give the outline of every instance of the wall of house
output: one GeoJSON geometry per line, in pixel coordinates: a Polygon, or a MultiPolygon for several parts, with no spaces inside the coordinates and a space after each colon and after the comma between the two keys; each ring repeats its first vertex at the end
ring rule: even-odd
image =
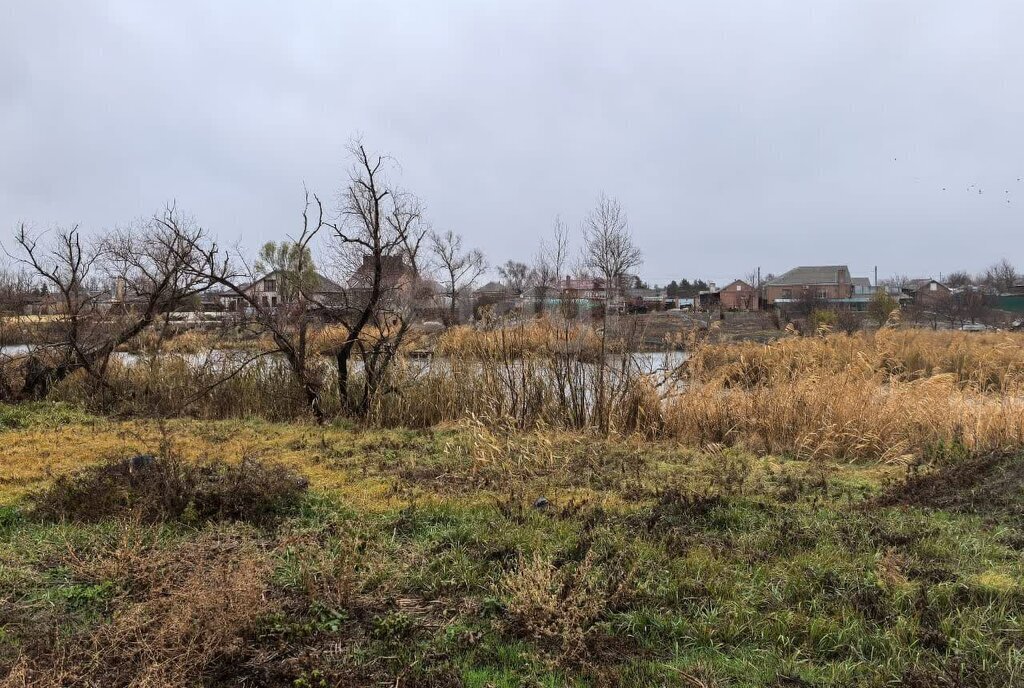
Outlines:
{"type": "Polygon", "coordinates": [[[728,310],[756,310],[758,306],[757,292],[753,287],[741,284],[733,284],[719,292],[721,307],[728,310]]]}
{"type": "Polygon", "coordinates": [[[949,296],[950,291],[946,286],[936,282],[931,282],[918,289],[913,295],[913,299],[915,303],[922,304],[933,304],[945,299],[949,296]]]}
{"type": "Polygon", "coordinates": [[[805,294],[810,293],[812,297],[824,299],[833,299],[850,298],[852,294],[852,284],[844,281],[839,284],[823,285],[795,285],[789,286],[769,285],[764,288],[766,303],[771,304],[780,299],[798,299],[805,298],[805,294]]]}
{"type": "Polygon", "coordinates": [[[277,284],[276,280],[269,283],[265,278],[255,283],[247,290],[247,294],[256,299],[262,306],[271,307],[275,307],[283,304],[283,300],[282,296],[277,290],[277,284]]]}

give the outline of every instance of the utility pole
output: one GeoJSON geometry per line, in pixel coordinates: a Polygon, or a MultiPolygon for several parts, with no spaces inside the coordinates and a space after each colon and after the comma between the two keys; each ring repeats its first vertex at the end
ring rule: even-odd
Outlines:
{"type": "Polygon", "coordinates": [[[878,265],[874,266],[874,285],[873,285],[877,290],[878,284],[878,270],[877,266],[878,265]]]}

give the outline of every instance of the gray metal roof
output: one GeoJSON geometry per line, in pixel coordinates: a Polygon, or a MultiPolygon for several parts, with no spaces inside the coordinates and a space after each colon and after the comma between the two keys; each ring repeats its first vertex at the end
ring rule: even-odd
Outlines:
{"type": "Polygon", "coordinates": [[[789,286],[839,284],[839,274],[845,273],[849,280],[849,271],[846,265],[832,265],[830,266],[800,266],[792,269],[766,284],[774,286],[789,286]]]}
{"type": "Polygon", "coordinates": [[[871,288],[871,282],[870,278],[866,277],[852,277],[852,284],[856,287],[867,288],[871,288]]]}
{"type": "Polygon", "coordinates": [[[938,284],[942,284],[932,278],[917,278],[909,280],[906,284],[905,289],[912,291],[917,291],[934,281],[938,284]]]}
{"type": "Polygon", "coordinates": [[[507,286],[497,281],[493,281],[493,280],[474,290],[475,293],[505,293],[510,291],[507,286]]]}

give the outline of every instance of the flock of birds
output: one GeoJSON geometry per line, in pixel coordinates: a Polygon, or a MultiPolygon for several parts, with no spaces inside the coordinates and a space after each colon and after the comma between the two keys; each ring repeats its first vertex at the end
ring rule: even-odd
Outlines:
{"type": "MultiPolygon", "coordinates": [[[[965,189],[967,193],[976,193],[979,195],[983,195],[986,191],[977,184],[973,183],[967,185],[965,189]]],[[[1005,203],[1009,205],[1012,204],[1012,194],[1010,189],[1004,189],[1005,203]]],[[[1015,181],[1019,183],[1024,181],[1024,177],[1017,177],[1015,181]]],[[[942,192],[947,192],[949,187],[944,186],[940,188],[942,192]]],[[[915,182],[919,182],[921,178],[915,178],[915,182]]],[[[898,158],[893,158],[894,163],[898,161],[898,158]]]]}
{"type": "MultiPolygon", "coordinates": [[[[969,184],[966,188],[967,193],[968,192],[976,191],[978,195],[984,194],[984,189],[975,184],[969,184]]],[[[1011,204],[1011,193],[1009,189],[1004,190],[1006,204],[1011,204]]],[[[1018,177],[1015,181],[1021,182],[1024,178],[1018,177]]],[[[943,187],[942,190],[947,192],[947,187],[943,187]]]]}

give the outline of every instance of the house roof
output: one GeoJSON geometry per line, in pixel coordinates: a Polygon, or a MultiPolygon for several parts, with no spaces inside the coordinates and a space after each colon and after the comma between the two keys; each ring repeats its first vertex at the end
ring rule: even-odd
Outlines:
{"type": "Polygon", "coordinates": [[[543,297],[550,298],[557,298],[558,294],[558,289],[550,286],[535,285],[526,289],[523,293],[523,297],[528,298],[539,298],[543,297]]]}
{"type": "Polygon", "coordinates": [[[344,292],[344,287],[337,283],[317,273],[317,283],[314,291],[317,293],[339,293],[344,292]]]}
{"type": "Polygon", "coordinates": [[[919,290],[933,282],[942,286],[946,286],[940,282],[931,278],[918,278],[909,280],[904,288],[906,290],[915,292],[919,290]]]}
{"type": "Polygon", "coordinates": [[[848,267],[844,265],[831,265],[827,266],[800,266],[792,269],[767,283],[772,286],[788,286],[811,285],[838,284],[842,273],[849,275],[848,267]]]}
{"type": "MultiPolygon", "coordinates": [[[[379,257],[383,280],[393,285],[403,279],[416,276],[411,266],[406,263],[401,255],[383,255],[379,257]]],[[[372,281],[377,260],[371,255],[363,255],[361,263],[348,280],[349,286],[353,288],[366,289],[372,281]]]]}
{"type": "MultiPolygon", "coordinates": [[[[339,293],[344,292],[344,287],[318,273],[315,273],[316,281],[312,290],[313,293],[339,293]]],[[[246,291],[255,285],[277,274],[281,270],[274,270],[253,281],[239,286],[240,291],[246,291]]],[[[226,295],[234,294],[233,290],[226,289],[221,291],[226,295]]]]}
{"type": "Polygon", "coordinates": [[[565,289],[586,291],[595,290],[600,290],[604,289],[604,280],[597,277],[589,277],[573,278],[567,277],[564,281],[562,285],[565,289]]]}
{"type": "Polygon", "coordinates": [[[507,293],[511,290],[505,285],[500,282],[492,280],[475,290],[475,293],[507,293]]]}
{"type": "Polygon", "coordinates": [[[745,289],[752,290],[755,288],[743,279],[735,279],[723,288],[722,287],[721,291],[736,291],[731,288],[737,285],[742,285],[745,289]]]}
{"type": "Polygon", "coordinates": [[[871,289],[871,282],[870,278],[866,277],[852,277],[852,284],[856,287],[867,289],[871,289]]]}

